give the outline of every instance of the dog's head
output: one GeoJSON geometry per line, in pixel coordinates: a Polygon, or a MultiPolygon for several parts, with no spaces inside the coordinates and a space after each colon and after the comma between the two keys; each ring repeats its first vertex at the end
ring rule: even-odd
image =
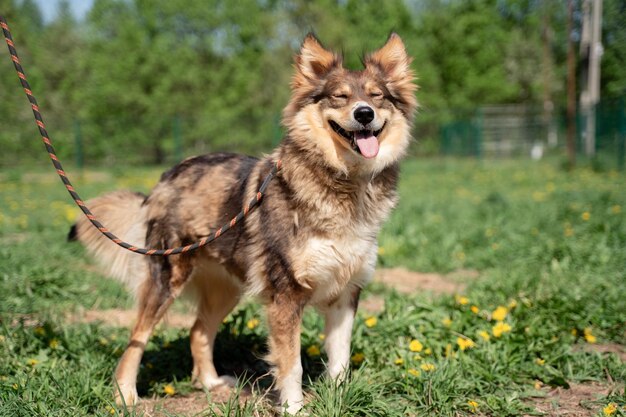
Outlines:
{"type": "Polygon", "coordinates": [[[345,173],[376,173],[398,160],[406,151],[410,138],[410,129],[416,108],[414,75],[409,66],[411,60],[400,37],[393,33],[382,48],[364,57],[364,70],[352,71],[342,67],[342,57],[324,48],[313,35],[308,35],[303,42],[300,52],[296,57],[296,71],[292,81],[292,97],[283,114],[283,122],[289,131],[289,136],[298,142],[302,148],[322,155],[328,164],[345,173]]]}

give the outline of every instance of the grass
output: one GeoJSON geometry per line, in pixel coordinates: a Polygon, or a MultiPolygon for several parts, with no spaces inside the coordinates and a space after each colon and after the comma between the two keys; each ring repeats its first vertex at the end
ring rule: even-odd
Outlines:
{"type": "MultiPolygon", "coordinates": [[[[479,270],[480,276],[461,294],[434,297],[428,294],[403,295],[374,284],[364,294],[384,297],[386,309],[372,318],[359,312],[353,338],[353,367],[348,384],[336,384],[322,377],[324,353],[317,355],[323,323],[313,311],[306,314],[302,343],[310,416],[491,415],[495,416],[536,414],[529,398],[546,395],[546,387],[594,381],[605,384],[626,380],[626,366],[616,355],[593,352],[594,344],[626,344],[626,174],[615,172],[596,172],[583,168],[570,172],[561,171],[555,162],[444,160],[414,160],[404,163],[401,185],[401,202],[381,234],[379,264],[384,267],[400,266],[419,271],[447,272],[462,269],[479,270]]],[[[118,283],[102,278],[80,246],[65,242],[65,235],[77,212],[51,169],[38,172],[7,171],[0,178],[0,415],[25,416],[44,415],[57,416],[138,414],[112,407],[111,375],[130,331],[102,324],[81,324],[68,321],[66,313],[84,308],[131,308],[132,302],[118,283]]],[[[260,306],[249,302],[230,315],[219,335],[216,356],[223,371],[255,379],[261,390],[269,385],[266,366],[259,358],[264,352],[266,331],[260,306]]],[[[170,329],[157,332],[148,346],[139,377],[139,394],[165,397],[174,390],[176,396],[191,392],[188,332],[170,329]]],[[[85,199],[118,187],[146,191],[158,180],[159,170],[134,168],[128,171],[68,173],[85,199]]],[[[254,398],[240,404],[235,399],[207,410],[204,415],[263,415],[268,403],[254,398]]],[[[609,395],[584,405],[597,415],[626,415],[626,396],[623,385],[609,395]]]]}

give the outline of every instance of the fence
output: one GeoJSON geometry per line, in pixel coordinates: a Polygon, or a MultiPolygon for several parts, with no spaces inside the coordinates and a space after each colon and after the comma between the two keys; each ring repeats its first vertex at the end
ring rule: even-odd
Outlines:
{"type": "MultiPolygon", "coordinates": [[[[472,112],[457,112],[453,121],[440,125],[440,152],[445,155],[484,157],[504,157],[527,156],[538,158],[553,149],[561,149],[565,147],[566,116],[564,110],[550,114],[537,107],[518,105],[484,106],[472,112]]],[[[626,97],[620,99],[603,101],[595,107],[596,120],[595,149],[598,157],[610,160],[619,168],[624,169],[626,134],[626,97]]],[[[580,110],[577,114],[576,148],[579,153],[584,151],[585,117],[580,110]]]]}

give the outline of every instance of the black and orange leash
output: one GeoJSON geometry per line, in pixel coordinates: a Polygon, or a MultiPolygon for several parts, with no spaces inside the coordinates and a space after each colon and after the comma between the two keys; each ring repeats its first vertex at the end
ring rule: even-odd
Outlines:
{"type": "Polygon", "coordinates": [[[162,249],[140,248],[123,241],[101,224],[85,204],[72,185],[65,172],[57,156],[46,129],[36,100],[32,92],[21,64],[7,23],[4,17],[0,15],[0,24],[13,62],[22,86],[31,105],[34,117],[46,149],[58,175],[74,201],[89,220],[104,236],[123,248],[139,254],[155,256],[166,256],[179,254],[195,250],[209,243],[218,238],[234,226],[254,210],[260,202],[269,183],[281,168],[281,160],[277,161],[265,178],[255,196],[235,217],[211,234],[192,244],[172,248],[162,249]]]}

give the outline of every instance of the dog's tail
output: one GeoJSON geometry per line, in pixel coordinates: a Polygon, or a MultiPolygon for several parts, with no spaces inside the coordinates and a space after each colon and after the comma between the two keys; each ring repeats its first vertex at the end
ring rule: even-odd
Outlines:
{"type": "MultiPolygon", "coordinates": [[[[117,245],[101,234],[99,230],[93,226],[86,217],[82,216],[71,228],[68,235],[68,240],[79,240],[96,259],[99,265],[103,268],[102,272],[123,282],[135,293],[141,284],[148,276],[148,265],[147,258],[143,255],[133,253],[117,245]]],[[[146,231],[146,211],[142,204],[146,197],[145,195],[128,191],[114,191],[91,200],[86,203],[97,219],[114,234],[129,243],[139,247],[145,247],[146,231]]]]}

